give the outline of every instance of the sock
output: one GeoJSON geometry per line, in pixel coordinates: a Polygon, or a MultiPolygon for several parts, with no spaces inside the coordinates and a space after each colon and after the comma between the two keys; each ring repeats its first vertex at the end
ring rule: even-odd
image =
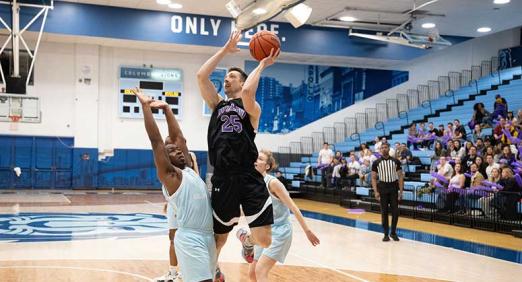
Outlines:
{"type": "Polygon", "coordinates": [[[253,248],[254,246],[254,244],[252,240],[251,235],[247,235],[244,242],[244,246],[247,248],[253,248]]]}
{"type": "Polygon", "coordinates": [[[177,266],[174,266],[170,265],[169,268],[170,273],[174,273],[173,274],[177,272],[177,266]]]}

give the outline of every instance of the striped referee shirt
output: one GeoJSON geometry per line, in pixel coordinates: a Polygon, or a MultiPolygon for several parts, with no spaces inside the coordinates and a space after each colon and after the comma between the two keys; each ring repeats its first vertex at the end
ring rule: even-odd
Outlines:
{"type": "Polygon", "coordinates": [[[382,157],[377,160],[373,162],[372,168],[372,172],[376,172],[378,176],[379,182],[390,183],[398,181],[399,178],[398,171],[402,170],[400,161],[394,158],[390,157],[386,159],[382,157]]]}

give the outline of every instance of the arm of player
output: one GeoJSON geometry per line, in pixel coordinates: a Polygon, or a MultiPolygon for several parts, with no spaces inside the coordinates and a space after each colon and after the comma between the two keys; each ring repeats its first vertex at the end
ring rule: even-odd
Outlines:
{"type": "Polygon", "coordinates": [[[306,223],[303,216],[301,212],[294,202],[286,192],[286,189],[283,184],[277,179],[273,179],[269,184],[269,188],[271,192],[279,198],[292,212],[295,216],[299,223],[302,229],[305,233],[308,239],[313,246],[319,245],[320,241],[314,233],[310,229],[306,223]]]}
{"type": "Polygon", "coordinates": [[[372,165],[371,179],[372,189],[373,189],[375,198],[379,201],[380,201],[380,194],[377,188],[377,163],[375,160],[374,163],[372,165]]]}
{"type": "Polygon", "coordinates": [[[191,161],[188,148],[186,144],[186,140],[176,119],[175,116],[170,107],[165,101],[154,101],[150,103],[151,108],[155,108],[162,109],[165,114],[168,127],[169,136],[172,141],[180,148],[184,155],[187,162],[187,166],[192,167],[193,165],[191,161]]]}
{"type": "Polygon", "coordinates": [[[260,107],[257,103],[255,99],[257,89],[262,71],[271,65],[274,64],[277,58],[280,53],[280,49],[276,51],[272,49],[269,56],[260,61],[259,65],[249,74],[247,79],[244,84],[242,90],[242,99],[244,107],[247,113],[258,121],[261,111],[260,107]]]}
{"type": "Polygon", "coordinates": [[[400,170],[397,170],[399,186],[399,190],[398,200],[401,200],[402,198],[404,187],[404,175],[402,171],[402,169],[398,169],[400,170]]]}
{"type": "Polygon", "coordinates": [[[166,151],[164,143],[157,125],[154,119],[150,105],[153,101],[151,98],[143,94],[138,88],[132,91],[138,98],[142,105],[145,127],[148,136],[152,146],[155,164],[157,171],[158,178],[166,188],[169,194],[170,195],[174,194],[181,184],[182,174],[180,170],[172,165],[166,151]]]}
{"type": "Polygon", "coordinates": [[[199,168],[197,161],[196,155],[192,152],[189,152],[193,166],[193,170],[199,175],[200,175],[199,168]]]}
{"type": "Polygon", "coordinates": [[[239,47],[238,49],[237,44],[240,40],[242,36],[240,31],[235,31],[231,33],[231,34],[229,39],[225,45],[215,54],[205,62],[197,72],[197,77],[198,85],[200,89],[200,93],[202,97],[210,109],[213,111],[222,98],[217,92],[213,84],[210,80],[210,75],[216,68],[219,62],[228,54],[239,52],[239,47]]]}

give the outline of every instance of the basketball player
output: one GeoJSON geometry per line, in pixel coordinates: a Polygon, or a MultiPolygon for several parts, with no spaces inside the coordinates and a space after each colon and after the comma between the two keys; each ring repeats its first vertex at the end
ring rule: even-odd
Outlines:
{"type": "MultiPolygon", "coordinates": [[[[177,208],[176,217],[179,227],[174,240],[175,249],[181,272],[184,274],[183,281],[212,281],[215,264],[215,245],[212,222],[212,211],[205,183],[187,164],[191,159],[184,157],[189,152],[178,146],[178,142],[165,145],[153,117],[151,107],[157,107],[159,103],[144,94],[138,89],[132,91],[137,96],[142,105],[146,130],[152,146],[158,177],[163,185],[162,190],[168,202],[177,208]]],[[[172,119],[167,118],[167,122],[174,131],[169,133],[172,140],[185,140],[179,126],[173,126],[172,119]]]]}
{"type": "MultiPolygon", "coordinates": [[[[251,231],[252,236],[243,236],[244,257],[251,260],[253,253],[254,244],[267,248],[271,242],[271,225],[273,221],[273,212],[271,204],[271,199],[267,190],[262,176],[253,165],[257,158],[258,153],[254,140],[258,128],[261,111],[259,104],[255,100],[256,92],[262,70],[275,63],[280,50],[272,50],[269,56],[261,61],[248,77],[242,69],[235,67],[229,69],[224,82],[224,88],[227,99],[223,99],[217,92],[209,77],[223,58],[227,55],[238,52],[237,44],[241,38],[241,31],[234,31],[225,45],[198,70],[197,77],[201,95],[210,109],[213,111],[208,129],[208,144],[209,160],[214,169],[214,173],[211,179],[212,185],[212,204],[218,256],[221,249],[227,240],[228,234],[238,222],[240,215],[240,204],[245,215],[251,231]]],[[[220,275],[218,269],[216,276],[220,275]]]]}
{"type": "Polygon", "coordinates": [[[283,263],[287,255],[291,245],[292,239],[292,226],[289,220],[290,210],[294,214],[306,236],[313,246],[319,245],[320,241],[316,236],[308,227],[299,209],[291,198],[283,183],[273,176],[266,173],[276,168],[276,163],[270,151],[266,150],[261,150],[255,164],[255,168],[264,176],[264,180],[272,199],[274,215],[274,223],[272,226],[272,244],[267,248],[255,247],[253,263],[249,266],[249,275],[250,281],[257,281],[259,282],[268,281],[268,275],[276,262],[283,263]]]}
{"type": "MultiPolygon", "coordinates": [[[[176,217],[176,212],[175,207],[167,202],[164,206],[164,213],[166,213],[169,230],[169,262],[170,264],[169,269],[166,274],[161,277],[155,279],[156,282],[169,282],[174,281],[179,278],[182,279],[181,272],[179,272],[177,268],[178,264],[174,246],[174,242],[175,234],[178,228],[176,217]]],[[[174,122],[173,124],[179,127],[179,126],[169,106],[166,102],[160,101],[155,101],[159,104],[155,107],[151,107],[154,108],[163,109],[167,116],[169,115],[173,116],[171,118],[174,122]]],[[[189,152],[193,167],[192,168],[199,176],[199,169],[197,163],[196,155],[193,152],[189,152]]],[[[174,144],[169,135],[165,140],[166,145],[170,144],[174,144]]],[[[177,140],[182,141],[175,144],[181,148],[182,146],[186,146],[185,140],[177,140]]],[[[174,132],[175,128],[170,131],[174,132]]]]}

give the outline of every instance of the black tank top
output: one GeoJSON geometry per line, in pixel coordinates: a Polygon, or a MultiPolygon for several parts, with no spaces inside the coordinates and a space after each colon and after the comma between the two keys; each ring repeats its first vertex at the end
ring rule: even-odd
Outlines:
{"type": "Polygon", "coordinates": [[[254,163],[258,156],[258,151],[254,141],[256,134],[252,125],[248,114],[244,109],[241,98],[227,101],[223,100],[219,102],[212,114],[208,129],[208,141],[209,159],[211,164],[217,173],[226,173],[242,171],[248,171],[254,169],[254,163]]]}

